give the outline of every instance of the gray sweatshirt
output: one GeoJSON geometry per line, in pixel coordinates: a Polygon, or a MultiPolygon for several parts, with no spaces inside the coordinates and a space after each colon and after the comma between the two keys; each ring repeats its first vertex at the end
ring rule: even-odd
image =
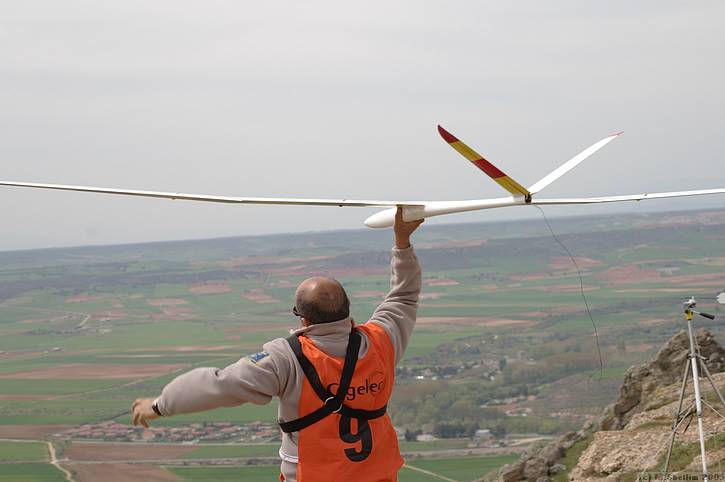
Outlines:
{"type": "MultiPolygon", "coordinates": [[[[262,352],[242,358],[237,362],[224,368],[197,368],[176,378],[166,386],[158,400],[158,407],[163,416],[203,411],[221,407],[237,406],[247,402],[260,405],[268,404],[274,396],[280,399],[278,414],[280,421],[290,421],[299,417],[298,406],[305,376],[285,338],[277,338],[265,344],[262,352]]],[[[395,350],[396,365],[400,360],[406,349],[415,324],[419,293],[421,288],[421,268],[412,246],[405,249],[392,248],[390,291],[367,323],[375,323],[383,327],[389,335],[395,350]]],[[[319,349],[332,356],[341,357],[345,355],[352,319],[347,318],[331,323],[312,325],[291,331],[305,334],[319,349]]],[[[286,481],[296,481],[297,447],[297,433],[284,434],[279,454],[282,459],[281,469],[286,481]]],[[[363,335],[358,358],[363,358],[367,352],[370,341],[363,335]]]]}

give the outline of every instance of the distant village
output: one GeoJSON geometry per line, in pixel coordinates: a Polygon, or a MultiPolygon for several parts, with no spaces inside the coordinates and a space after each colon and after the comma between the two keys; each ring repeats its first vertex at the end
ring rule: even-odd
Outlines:
{"type": "MultiPolygon", "coordinates": [[[[106,421],[98,423],[82,425],[54,434],[58,438],[70,440],[116,442],[160,443],[193,444],[214,442],[219,443],[278,443],[281,439],[279,427],[275,424],[264,422],[252,422],[242,425],[234,424],[229,422],[197,423],[173,427],[152,427],[148,429],[111,421],[106,421]]],[[[504,439],[497,438],[487,429],[477,429],[470,439],[476,447],[499,447],[507,445],[504,439]]],[[[434,434],[420,431],[412,432],[396,428],[399,440],[429,442],[439,439],[434,434]]],[[[526,414],[511,414],[521,416],[526,414]]]]}
{"type": "Polygon", "coordinates": [[[175,427],[153,427],[146,429],[112,421],[106,421],[101,423],[91,424],[86,424],[55,434],[58,438],[115,442],[158,442],[192,444],[203,442],[264,443],[281,441],[279,427],[275,424],[264,422],[253,422],[243,425],[239,425],[227,422],[205,423],[194,423],[187,425],[175,427]]]}

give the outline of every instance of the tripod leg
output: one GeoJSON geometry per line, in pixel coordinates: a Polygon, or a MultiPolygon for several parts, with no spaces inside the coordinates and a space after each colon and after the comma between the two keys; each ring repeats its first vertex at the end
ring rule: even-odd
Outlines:
{"type": "Polygon", "coordinates": [[[663,472],[667,474],[672,450],[674,444],[677,428],[679,425],[683,401],[687,383],[689,377],[690,365],[689,360],[687,360],[683,377],[679,400],[676,413],[675,420],[673,423],[670,441],[666,458],[663,472]]]}
{"type": "Polygon", "coordinates": [[[717,388],[713,380],[704,360],[700,357],[699,359],[701,363],[700,364],[714,391],[717,395],[720,401],[725,408],[725,399],[722,394],[717,388]]]}

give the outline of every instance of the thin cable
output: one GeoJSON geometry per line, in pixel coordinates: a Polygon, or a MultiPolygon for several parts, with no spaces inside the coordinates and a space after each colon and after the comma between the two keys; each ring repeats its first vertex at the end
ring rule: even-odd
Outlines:
{"type": "Polygon", "coordinates": [[[553,238],[563,249],[567,254],[574,265],[577,271],[580,283],[580,293],[586,309],[587,314],[592,324],[594,332],[596,345],[600,367],[600,373],[599,380],[603,379],[603,361],[600,347],[598,331],[589,307],[588,301],[585,295],[583,277],[581,270],[576,260],[570,251],[556,235],[543,209],[538,205],[534,205],[541,213],[546,224],[553,238]]]}

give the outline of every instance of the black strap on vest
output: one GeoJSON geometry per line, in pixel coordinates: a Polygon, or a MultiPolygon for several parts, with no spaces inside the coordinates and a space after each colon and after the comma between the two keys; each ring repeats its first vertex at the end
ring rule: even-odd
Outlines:
{"type": "Polygon", "coordinates": [[[341,376],[335,395],[323,385],[315,368],[302,351],[302,347],[297,335],[292,335],[286,339],[296,357],[310,385],[323,403],[321,407],[306,415],[295,420],[279,423],[281,429],[286,433],[297,432],[317,422],[334,413],[338,413],[344,416],[361,420],[369,420],[381,417],[386,413],[387,405],[375,410],[354,409],[345,405],[344,401],[354,373],[361,343],[361,336],[357,330],[353,329],[350,334],[341,376]]]}

